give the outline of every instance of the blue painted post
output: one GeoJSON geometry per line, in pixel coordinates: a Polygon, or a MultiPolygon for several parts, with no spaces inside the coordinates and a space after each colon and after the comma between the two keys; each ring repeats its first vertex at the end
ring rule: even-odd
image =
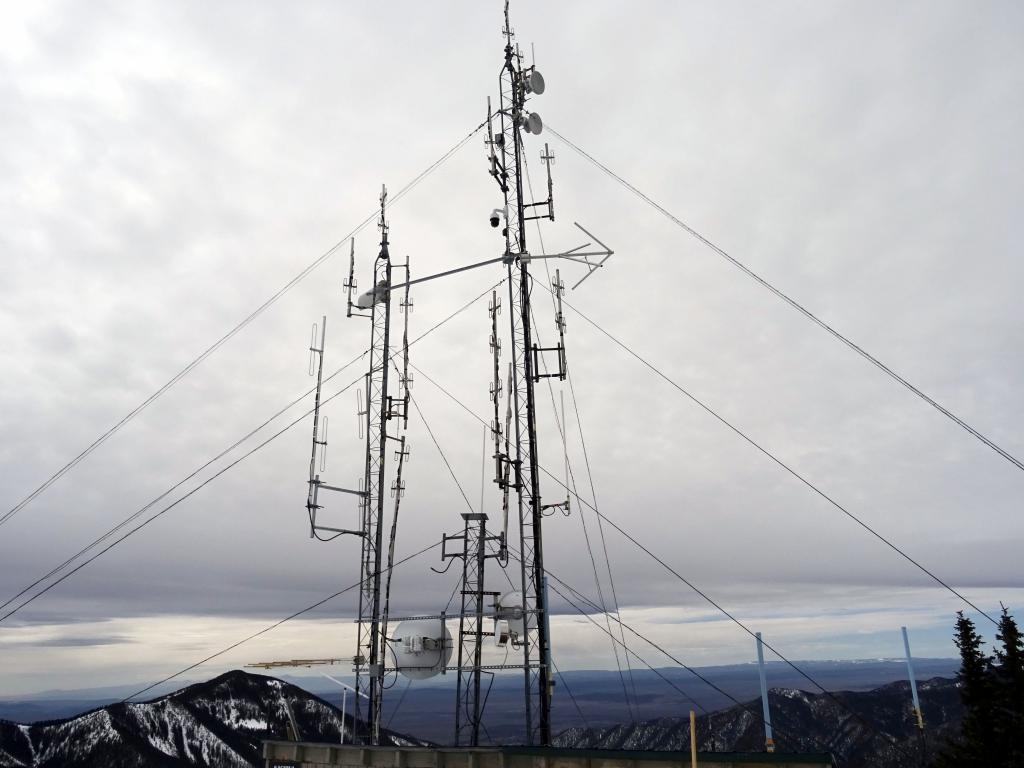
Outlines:
{"type": "Polygon", "coordinates": [[[775,752],[775,747],[772,732],[766,680],[763,655],[763,645],[760,631],[756,633],[758,662],[765,734],[765,744],[767,752],[775,752]]]}
{"type": "Polygon", "coordinates": [[[912,694],[914,711],[917,719],[919,729],[924,730],[923,717],[921,710],[912,663],[912,658],[909,643],[907,628],[904,626],[901,628],[905,649],[909,680],[912,694]]]}

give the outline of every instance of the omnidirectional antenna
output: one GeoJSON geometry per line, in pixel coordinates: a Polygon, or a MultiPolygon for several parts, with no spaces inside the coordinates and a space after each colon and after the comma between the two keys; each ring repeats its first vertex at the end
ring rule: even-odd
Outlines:
{"type": "Polygon", "coordinates": [[[343,283],[343,288],[345,289],[347,298],[347,317],[352,317],[353,313],[353,302],[352,298],[357,289],[357,281],[355,275],[354,252],[354,236],[349,243],[351,243],[350,252],[350,263],[349,276],[343,283]]]}

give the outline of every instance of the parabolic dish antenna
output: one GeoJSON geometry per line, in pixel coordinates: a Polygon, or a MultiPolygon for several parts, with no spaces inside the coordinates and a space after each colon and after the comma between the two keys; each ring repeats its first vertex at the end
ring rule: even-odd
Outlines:
{"type": "Polygon", "coordinates": [[[401,622],[396,628],[391,639],[391,646],[395,656],[396,666],[400,673],[411,680],[419,680],[431,678],[439,674],[449,662],[452,654],[452,636],[440,619],[422,619],[401,622]]]}
{"type": "Polygon", "coordinates": [[[539,95],[544,93],[545,87],[545,82],[543,77],[540,72],[535,69],[524,77],[524,83],[527,92],[539,95]]]}
{"type": "Polygon", "coordinates": [[[543,123],[540,116],[536,113],[530,113],[523,118],[522,122],[523,128],[526,132],[538,135],[543,131],[543,123]]]}

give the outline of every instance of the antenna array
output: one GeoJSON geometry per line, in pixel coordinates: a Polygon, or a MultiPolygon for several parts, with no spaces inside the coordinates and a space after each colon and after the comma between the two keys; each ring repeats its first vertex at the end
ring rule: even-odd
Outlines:
{"type": "Polygon", "coordinates": [[[613,252],[577,224],[601,249],[587,251],[590,241],[568,251],[550,254],[529,254],[524,226],[528,220],[554,220],[552,154],[546,143],[541,157],[547,172],[547,199],[535,202],[524,199],[524,134],[541,134],[544,125],[539,115],[526,109],[527,99],[545,92],[545,81],[534,65],[525,68],[519,47],[515,45],[505,2],[504,62],[499,75],[499,109],[494,113],[488,100],[489,171],[502,192],[504,205],[491,213],[491,225],[503,226],[504,252],[497,257],[412,280],[408,262],[394,266],[390,258],[386,187],[380,195],[380,244],[371,288],[356,298],[354,241],[351,246],[348,278],[344,282],[347,317],[369,317],[371,326],[370,360],[365,379],[365,401],[358,399],[360,437],[365,439],[364,471],[357,490],[324,484],[315,468],[325,469],[327,418],[319,425],[326,317],[317,342],[315,325],[310,348],[310,372],[316,357],[318,379],[307,504],[312,536],[353,534],[361,538],[357,652],[353,658],[358,721],[361,695],[368,700],[369,714],[356,738],[370,744],[379,744],[384,674],[394,670],[416,680],[451,669],[458,672],[455,742],[478,745],[482,719],[481,674],[493,669],[523,669],[527,744],[550,744],[552,675],[549,624],[543,557],[542,519],[555,507],[569,515],[569,500],[543,506],[538,471],[535,385],[545,378],[566,379],[565,322],[560,299],[565,287],[558,269],[555,274],[557,346],[543,348],[533,340],[530,263],[536,259],[562,259],[584,265],[588,271],[575,287],[605,263],[613,252]],[[507,273],[511,358],[506,379],[501,376],[502,343],[498,321],[502,308],[497,291],[492,291],[489,313],[493,375],[489,392],[493,406],[494,480],[501,493],[501,531],[489,534],[485,510],[465,515],[463,533],[442,538],[442,559],[462,561],[457,665],[446,667],[453,647],[445,615],[406,617],[389,639],[391,583],[400,507],[405,490],[402,472],[410,454],[406,437],[412,381],[408,360],[408,325],[412,304],[409,286],[500,262],[507,273]],[[485,590],[485,564],[490,558],[508,566],[509,517],[513,491],[519,542],[519,587],[501,597],[485,590]],[[319,493],[322,489],[356,495],[359,500],[359,528],[323,526],[319,493]],[[522,662],[483,666],[483,636],[496,636],[499,644],[522,652],[522,662]],[[393,509],[385,564],[383,542],[388,441],[394,442],[393,509]],[[402,289],[399,307],[404,316],[400,361],[391,357],[391,297],[402,289]],[[387,669],[387,643],[391,643],[396,666],[387,669]],[[484,619],[495,620],[495,632],[484,632],[484,619]],[[404,270],[404,282],[394,283],[392,271],[404,270]],[[549,368],[545,355],[555,355],[556,366],[549,368]],[[460,546],[449,553],[447,544],[458,541],[460,546]],[[392,368],[398,373],[398,387],[393,386],[392,368]],[[507,404],[502,422],[501,397],[507,404]]]}

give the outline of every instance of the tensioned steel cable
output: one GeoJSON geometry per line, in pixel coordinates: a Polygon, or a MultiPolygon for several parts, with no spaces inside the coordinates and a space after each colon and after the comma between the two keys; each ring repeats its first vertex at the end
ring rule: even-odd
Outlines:
{"type": "MultiPolygon", "coordinates": [[[[555,401],[554,392],[546,362],[543,355],[539,355],[549,392],[556,425],[561,439],[568,477],[574,495],[578,495],[575,475],[568,461],[567,440],[567,432],[568,426],[565,419],[560,416],[555,401]]],[[[599,602],[606,619],[609,635],[611,630],[603,587],[600,580],[589,532],[582,509],[578,515],[593,574],[599,602]]],[[[634,706],[627,688],[618,651],[618,646],[613,641],[612,649],[624,696],[630,715],[631,723],[636,721],[634,706]]],[[[537,347],[543,349],[544,345],[531,307],[535,339],[537,347]]],[[[629,674],[633,697],[636,698],[636,687],[630,667],[629,674]]],[[[615,612],[620,615],[617,599],[614,604],[615,612]]],[[[629,669],[628,654],[626,656],[626,664],[629,669]]]]}
{"type": "MultiPolygon", "coordinates": [[[[616,523],[591,505],[545,467],[538,465],[540,470],[583,504],[589,507],[632,543],[712,606],[753,638],[757,637],[753,631],[692,582],[684,577],[616,523]]],[[[871,722],[828,690],[809,674],[799,667],[769,643],[762,639],[761,643],[787,665],[828,697],[848,711],[874,732],[881,733],[871,722]]],[[[410,366],[479,422],[486,424],[483,420],[449,391],[419,368],[410,362],[410,366]]],[[[563,304],[569,306],[563,299],[563,304]]]]}
{"type": "MultiPolygon", "coordinates": [[[[703,711],[706,712],[707,710],[682,689],[663,675],[659,671],[628,647],[623,636],[621,641],[616,639],[610,628],[604,628],[591,616],[574,605],[586,619],[593,623],[610,637],[614,645],[620,643],[626,655],[631,654],[647,667],[670,686],[703,711]]],[[[462,486],[454,472],[448,459],[442,447],[432,431],[426,418],[421,409],[417,405],[417,411],[420,417],[431,436],[434,445],[442,460],[447,468],[452,479],[462,494],[467,503],[467,507],[473,512],[473,508],[462,490],[462,486]]],[[[570,589],[582,599],[586,601],[593,606],[596,611],[600,613],[607,613],[607,609],[596,604],[591,600],[572,588],[548,570],[545,568],[545,573],[551,576],[561,583],[568,589],[570,589]]],[[[511,544],[507,544],[510,556],[517,560],[520,560],[520,551],[511,544]]],[[[508,581],[511,588],[515,591],[516,587],[513,584],[506,571],[502,568],[502,573],[508,581]]],[[[693,672],[699,679],[705,679],[699,673],[693,672]]],[[[627,696],[624,696],[624,702],[628,705],[629,701],[627,696]]],[[[724,695],[729,696],[725,692],[721,691],[724,695]]],[[[452,596],[453,598],[455,593],[453,589],[452,596]]],[[[417,367],[416,370],[423,374],[417,367]]],[[[740,703],[737,700],[733,699],[736,703],[740,703]]],[[[651,642],[652,646],[658,647],[651,642]]],[[[632,716],[632,707],[630,711],[632,716]]],[[[457,584],[456,589],[458,588],[459,584],[457,584]]],[[[450,597],[449,606],[451,601],[450,597]]]]}
{"type": "MultiPolygon", "coordinates": [[[[595,486],[582,426],[581,419],[574,388],[571,370],[567,370],[567,378],[574,408],[586,470],[591,491],[592,505],[595,511],[598,507],[595,486]]],[[[595,515],[598,524],[598,528],[608,574],[610,585],[617,616],[619,616],[619,603],[617,595],[617,589],[609,557],[604,529],[603,520],[599,515],[595,515]]],[[[627,655],[626,659],[634,695],[637,696],[635,683],[627,655]]],[[[620,623],[620,635],[622,629],[620,623]]]]}
{"type": "MultiPolygon", "coordinates": [[[[226,465],[201,483],[102,549],[0,617],[1,623],[100,557],[104,554],[189,498],[211,482],[272,442],[299,423],[306,417],[314,412],[312,408],[289,423],[284,427],[230,463],[226,465]]],[[[360,382],[365,377],[361,376],[321,402],[321,407],[360,382]]]]}
{"type": "Polygon", "coordinates": [[[598,168],[714,252],[811,321],[948,418],[1019,469],[1024,470],[1024,463],[985,435],[914,385],[876,357],[847,337],[714,243],[684,222],[556,130],[546,123],[545,128],[567,145],[598,168]]]}
{"type": "Polygon", "coordinates": [[[551,661],[554,671],[570,698],[579,716],[587,729],[591,728],[590,724],[579,705],[575,696],[565,679],[565,677],[552,657],[551,661]]]}
{"type": "MultiPolygon", "coordinates": [[[[302,615],[318,608],[330,601],[355,589],[378,574],[375,573],[328,596],[307,607],[279,620],[255,633],[228,646],[185,668],[122,699],[120,703],[129,703],[131,699],[135,698],[208,662],[302,615]]],[[[440,546],[442,542],[437,542],[397,561],[390,568],[383,568],[379,573],[391,570],[427,552],[440,546]]]]}
{"type": "MultiPolygon", "coordinates": [[[[252,437],[315,390],[314,388],[294,399],[256,427],[217,454],[132,514],[39,578],[5,601],[0,607],[2,609],[47,579],[58,573],[83,555],[90,551],[121,529],[129,524],[194,477],[252,437]]],[[[365,356],[364,352],[326,378],[325,383],[365,356]]]]}
{"type": "MultiPolygon", "coordinates": [[[[44,581],[58,573],[79,558],[96,547],[115,533],[139,517],[152,507],[211,465],[246,441],[296,404],[316,391],[313,387],[286,405],[254,429],[215,456],[131,515],[100,536],[92,542],[8,599],[0,606],[1,610],[44,581]]],[[[503,279],[461,306],[426,330],[409,343],[410,348],[437,330],[477,302],[503,283],[503,279]]],[[[368,348],[326,377],[322,383],[329,382],[367,354],[368,348]]]]}
{"type": "MultiPolygon", "coordinates": [[[[240,322],[220,338],[138,405],[8,511],[0,517],[0,527],[84,459],[131,420],[227,342],[335,253],[343,244],[373,221],[379,214],[378,210],[364,219],[347,235],[314,260],[240,322]]],[[[487,124],[485,120],[439,158],[416,176],[392,197],[390,206],[397,202],[453,155],[487,124]]]]}
{"type": "MultiPolygon", "coordinates": [[[[763,726],[765,722],[764,714],[755,707],[745,704],[655,642],[619,619],[620,626],[625,626],[631,633],[657,650],[677,665],[689,672],[724,697],[732,701],[734,705],[750,715],[763,726]]],[[[709,717],[714,713],[700,704],[628,647],[624,646],[626,651],[647,667],[709,717]]],[[[585,604],[599,611],[599,606],[565,582],[549,572],[548,575],[585,604]]],[[[569,598],[555,585],[549,584],[552,590],[583,616],[603,630],[586,611],[569,598]]],[[[773,721],[772,725],[779,735],[793,740],[794,744],[798,743],[798,738],[787,728],[779,728],[777,723],[773,721]]],[[[877,733],[876,729],[868,723],[869,727],[877,733]]]]}
{"type": "MultiPolygon", "coordinates": [[[[639,639],[646,643],[738,707],[744,710],[763,725],[765,721],[762,713],[744,703],[671,653],[666,649],[633,627],[622,621],[620,617],[615,617],[621,629],[625,628],[639,639]]],[[[622,639],[621,644],[626,655],[631,655],[703,713],[710,716],[711,712],[632,649],[622,639]]],[[[546,568],[545,573],[573,595],[584,605],[599,613],[605,612],[600,605],[546,568]]],[[[604,628],[583,608],[565,594],[555,585],[549,583],[550,588],[581,615],[610,637],[614,643],[621,643],[609,629],[604,628]]],[[[780,734],[787,737],[792,737],[792,733],[776,727],[780,734]]],[[[865,721],[871,730],[878,732],[871,724],[865,721]]],[[[847,707],[850,712],[856,716],[856,712],[847,707]]],[[[513,553],[518,560],[518,551],[513,553]]]]}
{"type": "MultiPolygon", "coordinates": [[[[658,644],[624,622],[617,616],[614,620],[629,631],[743,709],[763,724],[765,721],[762,714],[744,704],[658,644]]],[[[875,734],[882,737],[883,733],[869,720],[847,703],[825,688],[812,677],[768,643],[762,640],[763,645],[835,703],[847,711],[875,734]]],[[[706,709],[632,650],[623,639],[621,644],[626,655],[632,655],[706,714],[706,709]]],[[[756,638],[746,626],[690,582],[673,570],[668,570],[732,621],[756,638]]],[[[545,573],[592,607],[596,611],[608,615],[607,609],[598,605],[546,568],[545,573]]],[[[413,368],[448,397],[479,421],[484,422],[452,394],[410,362],[413,368]]],[[[618,642],[611,630],[605,628],[557,589],[552,587],[556,592],[586,618],[610,637],[614,643],[618,642]]],[[[542,471],[585,505],[590,506],[583,498],[543,467],[539,466],[542,471]]],[[[439,442],[434,438],[433,442],[449,470],[452,478],[461,491],[461,486],[439,442]]],[[[669,567],[605,516],[607,521],[663,566],[669,567]]],[[[520,554],[513,545],[508,545],[511,556],[518,560],[520,554]]],[[[591,507],[595,514],[604,517],[599,511],[591,507]]],[[[467,498],[466,503],[472,512],[472,507],[467,498]]],[[[422,420],[424,414],[418,409],[422,420]]],[[[775,727],[783,735],[782,729],[775,727]]]]}
{"type": "MultiPolygon", "coordinates": [[[[584,515],[580,512],[580,519],[585,541],[593,568],[598,597],[603,607],[606,603],[603,589],[597,572],[597,568],[584,515]]],[[[619,615],[619,605],[610,561],[600,518],[596,517],[605,559],[605,565],[611,588],[615,613],[619,615]]],[[[562,424],[555,403],[551,377],[545,376],[563,445],[563,450],[567,452],[566,443],[567,425],[562,424]]],[[[524,173],[531,200],[535,200],[526,154],[522,157],[524,173]]],[[[628,654],[626,654],[625,660],[633,696],[637,699],[637,691],[634,677],[628,654]]],[[[618,654],[617,646],[613,642],[612,647],[619,676],[625,693],[626,686],[618,654]]],[[[546,252],[539,218],[535,218],[534,222],[542,252],[546,252]]],[[[590,474],[589,459],[587,459],[586,466],[595,508],[597,503],[593,479],[590,474]]],[[[549,259],[542,259],[548,280],[548,285],[553,285],[550,268],[549,259]]],[[[559,314],[555,295],[551,292],[552,309],[556,316],[559,314]]],[[[632,717],[634,707],[626,692],[626,700],[632,717]]],[[[579,418],[578,407],[576,411],[577,423],[580,427],[581,444],[583,441],[582,430],[579,418]]],[[[544,356],[540,354],[540,360],[544,368],[544,373],[548,373],[544,356]]],[[[540,348],[544,346],[538,334],[537,344],[540,348]]],[[[566,370],[566,376],[572,384],[568,369],[566,370]]],[[[533,322],[535,330],[538,326],[534,317],[533,322]]],[[[575,492],[575,477],[571,476],[575,492]]],[[[564,318],[559,318],[562,324],[564,329],[564,318]]],[[[584,454],[586,456],[585,444],[583,444],[584,454]]],[[[610,632],[611,626],[609,622],[608,627],[610,632]]]]}
{"type": "Polygon", "coordinates": [[[916,560],[801,474],[780,459],[656,367],[571,304],[563,299],[563,304],[650,370],[702,409],[827,502],[906,560],[934,581],[994,624],[998,622],[949,584],[916,560]]]}
{"type": "MultiPolygon", "coordinates": [[[[619,526],[596,509],[547,469],[539,465],[539,469],[583,504],[587,505],[598,515],[602,517],[618,531],[692,590],[747,633],[756,639],[756,634],[703,591],[668,565],[619,526]]],[[[879,730],[866,718],[825,688],[814,678],[795,664],[769,643],[762,640],[763,645],[791,668],[837,704],[845,709],[875,733],[880,734],[879,730]]],[[[410,366],[474,418],[482,423],[487,424],[449,391],[410,361],[410,366]]],[[[732,697],[667,652],[659,646],[655,646],[674,661],[706,682],[724,695],[732,697]]],[[[623,623],[619,617],[614,620],[642,639],[654,645],[654,643],[623,623]]],[[[577,591],[545,569],[545,573],[551,576],[578,595],[577,591]]],[[[439,443],[434,439],[434,445],[448,464],[439,443]]],[[[516,549],[509,544],[509,552],[516,555],[516,549]]],[[[590,601],[599,612],[603,609],[590,601]]],[[[608,630],[603,630],[613,638],[615,636],[608,630]]],[[[459,484],[452,470],[452,478],[459,484]]],[[[472,507],[467,498],[467,506],[472,507]]],[[[732,699],[738,704],[738,700],[732,699]]]]}

